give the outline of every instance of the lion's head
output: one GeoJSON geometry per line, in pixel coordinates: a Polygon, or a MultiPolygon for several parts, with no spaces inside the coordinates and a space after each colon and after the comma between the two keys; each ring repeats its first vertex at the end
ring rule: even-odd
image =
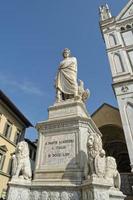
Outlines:
{"type": "Polygon", "coordinates": [[[16,154],[18,154],[22,156],[20,157],[25,157],[29,156],[29,150],[27,142],[23,141],[22,141],[18,143],[16,149],[16,154]]]}
{"type": "Polygon", "coordinates": [[[88,151],[91,150],[97,151],[101,151],[102,149],[102,142],[101,138],[98,134],[94,133],[90,133],[92,134],[89,134],[87,141],[87,147],[88,151]]]}

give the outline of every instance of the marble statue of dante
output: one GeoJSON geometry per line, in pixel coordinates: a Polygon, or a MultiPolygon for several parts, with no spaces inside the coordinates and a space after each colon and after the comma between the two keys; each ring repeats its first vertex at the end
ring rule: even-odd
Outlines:
{"type": "Polygon", "coordinates": [[[65,50],[64,48],[63,55],[64,59],[61,61],[59,67],[56,79],[56,82],[55,87],[56,85],[57,101],[60,102],[62,100],[64,100],[76,97],[78,96],[78,91],[77,74],[77,59],[75,57],[71,57],[70,54],[71,54],[70,50],[66,48],[65,50]]]}

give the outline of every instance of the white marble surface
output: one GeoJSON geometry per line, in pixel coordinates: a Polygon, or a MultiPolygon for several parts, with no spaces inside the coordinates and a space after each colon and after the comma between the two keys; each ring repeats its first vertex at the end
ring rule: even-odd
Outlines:
{"type": "Polygon", "coordinates": [[[42,165],[45,166],[53,165],[57,167],[61,165],[68,165],[72,159],[76,156],[75,147],[75,133],[69,134],[69,133],[67,134],[58,135],[52,136],[47,136],[45,137],[44,150],[44,157],[42,159],[42,165]]]}
{"type": "Polygon", "coordinates": [[[103,178],[91,177],[91,179],[84,181],[82,187],[82,199],[85,200],[113,200],[111,199],[120,200],[124,200],[126,196],[120,191],[117,189],[113,187],[112,188],[112,183],[110,181],[103,178]]]}
{"type": "Polygon", "coordinates": [[[89,133],[88,129],[91,133],[95,128],[94,124],[91,124],[90,119],[86,109],[84,103],[77,101],[73,100],[69,100],[61,103],[57,103],[49,108],[49,117],[47,121],[41,122],[37,124],[37,128],[39,132],[39,144],[37,152],[37,156],[35,176],[35,182],[39,181],[43,181],[47,184],[52,184],[54,181],[64,185],[66,182],[70,184],[80,184],[82,180],[84,164],[86,159],[86,145],[87,137],[89,133]],[[88,123],[90,123],[90,127],[88,127],[88,123]],[[47,182],[49,178],[49,183],[47,182]]]}
{"type": "Polygon", "coordinates": [[[9,183],[9,187],[7,196],[7,200],[30,200],[31,192],[30,188],[31,184],[32,183],[25,183],[27,182],[23,183],[25,182],[21,183],[20,181],[20,183],[18,182],[14,183],[16,182],[12,183],[13,182],[9,183]]]}

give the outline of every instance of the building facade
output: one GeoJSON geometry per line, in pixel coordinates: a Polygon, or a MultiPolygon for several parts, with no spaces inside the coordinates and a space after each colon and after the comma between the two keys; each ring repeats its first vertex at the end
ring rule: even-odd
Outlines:
{"type": "Polygon", "coordinates": [[[11,170],[11,159],[12,155],[15,151],[16,146],[19,141],[24,138],[25,130],[27,128],[33,125],[26,119],[26,118],[11,101],[0,89],[0,197],[4,196],[5,192],[7,188],[7,184],[10,178],[11,170]]]}
{"type": "Polygon", "coordinates": [[[133,0],[129,0],[125,7],[124,7],[117,17],[112,17],[111,11],[109,9],[108,5],[102,6],[100,8],[100,25],[103,37],[106,47],[107,53],[109,60],[112,76],[114,93],[115,93],[117,99],[121,117],[124,133],[130,160],[131,171],[133,172],[133,0]]]}

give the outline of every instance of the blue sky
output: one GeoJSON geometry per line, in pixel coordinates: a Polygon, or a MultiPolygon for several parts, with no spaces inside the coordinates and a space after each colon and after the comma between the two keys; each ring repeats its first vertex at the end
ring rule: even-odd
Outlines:
{"type": "MultiPolygon", "coordinates": [[[[47,118],[47,108],[54,103],[55,98],[54,79],[59,63],[62,58],[61,53],[64,48],[67,47],[71,49],[72,53],[78,60],[78,78],[84,81],[86,87],[90,89],[91,93],[91,97],[87,103],[87,107],[91,115],[104,101],[117,107],[117,103],[114,96],[111,84],[112,83],[110,70],[108,60],[106,55],[105,46],[100,31],[99,24],[98,7],[102,4],[108,3],[115,17],[128,1],[124,0],[71,0],[25,0],[21,1],[15,0],[0,1],[0,82],[1,88],[5,93],[16,105],[30,121],[34,124],[39,121],[46,120],[47,118]]],[[[27,131],[27,136],[33,140],[35,137],[35,132],[32,128],[27,131]]]]}

